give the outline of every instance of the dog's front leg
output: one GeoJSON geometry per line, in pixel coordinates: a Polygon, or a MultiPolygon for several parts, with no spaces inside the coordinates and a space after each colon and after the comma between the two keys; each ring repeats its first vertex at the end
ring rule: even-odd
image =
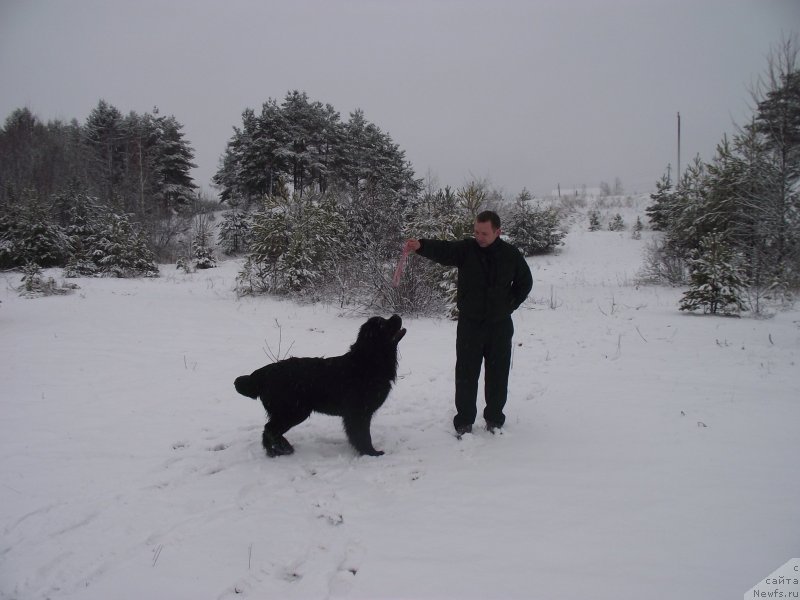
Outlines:
{"type": "Polygon", "coordinates": [[[355,449],[362,455],[377,456],[382,456],[384,452],[375,449],[372,443],[370,429],[372,414],[363,414],[347,414],[343,415],[345,431],[350,442],[355,449]]]}

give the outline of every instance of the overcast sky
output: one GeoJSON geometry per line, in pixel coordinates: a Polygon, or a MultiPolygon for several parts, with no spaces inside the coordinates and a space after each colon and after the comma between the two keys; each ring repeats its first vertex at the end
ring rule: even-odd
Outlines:
{"type": "Polygon", "coordinates": [[[682,163],[697,153],[709,161],[719,140],[751,114],[748,88],[765,69],[768,52],[800,27],[800,0],[503,0],[481,1],[417,0],[0,0],[0,117],[4,121],[14,108],[29,107],[41,120],[77,118],[81,123],[102,97],[124,113],[152,111],[176,115],[196,153],[196,182],[208,192],[220,157],[244,108],[258,109],[269,97],[282,100],[290,89],[305,90],[311,99],[332,104],[345,121],[356,107],[397,142],[421,178],[432,172],[441,185],[461,186],[471,178],[486,178],[511,197],[525,187],[540,196],[557,187],[594,186],[620,178],[627,192],[648,191],[676,156],[676,112],[682,113],[682,163]]]}

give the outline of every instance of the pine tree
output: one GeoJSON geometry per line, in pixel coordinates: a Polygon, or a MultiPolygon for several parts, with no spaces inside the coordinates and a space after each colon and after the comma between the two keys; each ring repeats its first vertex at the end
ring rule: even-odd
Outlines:
{"type": "Polygon", "coordinates": [[[98,265],[103,275],[118,277],[136,277],[141,276],[150,277],[158,275],[158,269],[155,264],[153,254],[149,249],[145,235],[137,226],[131,224],[127,216],[108,212],[105,216],[102,230],[98,237],[97,243],[93,251],[93,258],[98,265]]]}
{"type": "Polygon", "coordinates": [[[275,100],[270,99],[262,105],[261,114],[256,118],[254,112],[243,120],[243,143],[241,149],[241,176],[246,183],[246,206],[250,204],[250,194],[256,194],[260,197],[281,194],[280,187],[285,186],[289,158],[285,150],[290,140],[290,133],[286,116],[275,100]]]}
{"type": "Polygon", "coordinates": [[[287,94],[282,106],[282,111],[287,121],[288,143],[281,149],[281,153],[288,160],[293,190],[301,197],[311,178],[311,165],[313,161],[310,145],[311,138],[318,133],[314,130],[315,120],[312,115],[318,107],[316,103],[310,102],[306,93],[295,90],[287,94]]]}
{"type": "Polygon", "coordinates": [[[219,226],[218,242],[225,254],[234,255],[246,250],[251,226],[251,221],[247,214],[235,209],[224,214],[223,219],[219,226]]]}
{"type": "Polygon", "coordinates": [[[254,213],[248,259],[239,277],[239,288],[242,293],[262,292],[279,293],[312,293],[326,282],[334,270],[338,252],[344,243],[345,222],[335,203],[326,195],[301,197],[295,194],[290,198],[270,197],[265,202],[264,210],[254,213]]]}
{"type": "Polygon", "coordinates": [[[708,209],[709,180],[707,170],[707,166],[698,155],[687,167],[682,177],[681,182],[674,194],[668,207],[668,221],[667,238],[670,245],[680,256],[687,258],[692,251],[699,247],[700,240],[709,232],[709,228],[702,218],[708,209]]]}
{"type": "Polygon", "coordinates": [[[597,231],[601,228],[600,217],[600,213],[596,210],[588,210],[589,226],[589,231],[597,231]]]}
{"type": "Polygon", "coordinates": [[[773,269],[774,277],[787,287],[800,286],[800,65],[798,61],[800,50],[797,37],[785,39],[770,55],[767,72],[762,80],[756,115],[752,126],[762,142],[770,167],[769,172],[762,175],[764,184],[757,208],[763,216],[765,228],[770,231],[769,260],[775,265],[773,269]]]}
{"type": "Polygon", "coordinates": [[[669,208],[672,202],[673,189],[668,168],[668,170],[656,184],[656,191],[650,197],[653,203],[645,209],[649,219],[651,227],[654,231],[663,231],[667,229],[669,224],[669,208]]]}
{"type": "Polygon", "coordinates": [[[101,99],[97,106],[90,113],[82,130],[84,142],[88,150],[87,154],[91,159],[90,172],[94,192],[106,202],[110,202],[119,196],[124,175],[125,165],[125,133],[122,115],[118,109],[101,99]]]}
{"type": "Polygon", "coordinates": [[[126,143],[124,192],[125,200],[124,205],[125,209],[138,215],[142,215],[152,212],[152,203],[157,192],[158,178],[156,171],[156,156],[160,133],[164,117],[158,116],[158,109],[154,107],[154,114],[147,113],[140,115],[132,111],[123,121],[122,126],[126,143]]]}
{"type": "Polygon", "coordinates": [[[21,284],[18,290],[21,294],[30,297],[39,293],[43,283],[41,268],[34,262],[28,262],[22,269],[22,273],[21,284]]]}
{"type": "Polygon", "coordinates": [[[216,267],[217,263],[214,254],[212,229],[205,215],[198,215],[195,220],[195,234],[192,243],[195,266],[198,269],[206,269],[216,267]]]}
{"type": "Polygon", "coordinates": [[[624,221],[622,217],[619,213],[616,213],[613,219],[609,223],[609,231],[622,231],[625,229],[625,225],[624,221]]]}
{"type": "Polygon", "coordinates": [[[62,265],[67,256],[68,250],[68,240],[62,229],[53,222],[49,207],[42,202],[34,191],[30,190],[25,195],[19,205],[7,206],[0,218],[0,266],[17,267],[32,263],[44,268],[62,265]]]}
{"type": "Polygon", "coordinates": [[[101,208],[97,204],[97,200],[79,192],[73,192],[66,201],[69,205],[66,232],[69,242],[69,258],[64,269],[64,277],[71,277],[92,276],[98,273],[100,268],[94,257],[93,252],[99,241],[103,216],[101,208]]]}
{"type": "Polygon", "coordinates": [[[255,142],[258,122],[252,109],[246,109],[242,114],[243,128],[234,127],[234,134],[228,142],[225,151],[222,156],[218,170],[212,178],[212,182],[219,190],[220,199],[232,207],[236,208],[241,206],[246,208],[259,197],[272,194],[271,187],[264,187],[262,176],[266,175],[271,183],[273,175],[272,169],[266,168],[265,164],[258,164],[262,154],[251,149],[255,142]],[[249,163],[256,163],[253,167],[249,167],[249,163]]]}
{"type": "Polygon", "coordinates": [[[487,185],[485,181],[477,181],[473,180],[457,190],[457,196],[461,205],[465,210],[471,221],[473,221],[477,215],[485,206],[488,196],[487,185]]]}
{"type": "Polygon", "coordinates": [[[713,231],[702,239],[698,249],[693,250],[690,262],[691,280],[690,289],[685,292],[680,302],[680,310],[692,311],[702,308],[705,313],[715,314],[719,312],[726,314],[737,313],[747,308],[741,294],[746,285],[739,264],[741,257],[735,254],[725,242],[722,235],[713,231]]]}
{"type": "Polygon", "coordinates": [[[641,239],[641,233],[643,229],[643,224],[640,217],[638,215],[632,231],[632,238],[637,240],[641,239]]]}
{"type": "Polygon", "coordinates": [[[53,278],[43,276],[40,266],[33,262],[28,262],[22,269],[21,285],[17,288],[20,295],[27,298],[33,298],[52,295],[59,293],[66,293],[67,290],[59,291],[53,278]]]}
{"type": "Polygon", "coordinates": [[[173,115],[159,120],[158,137],[156,144],[155,154],[156,188],[155,199],[161,202],[163,210],[177,210],[184,209],[191,205],[196,195],[196,186],[189,171],[196,166],[192,161],[194,157],[194,151],[181,133],[182,126],[173,115]]]}
{"type": "Polygon", "coordinates": [[[511,211],[508,226],[502,228],[513,244],[526,256],[550,252],[563,242],[566,232],[560,229],[559,224],[560,220],[558,210],[552,207],[544,208],[537,204],[533,204],[533,198],[527,189],[523,189],[516,199],[511,211]]]}

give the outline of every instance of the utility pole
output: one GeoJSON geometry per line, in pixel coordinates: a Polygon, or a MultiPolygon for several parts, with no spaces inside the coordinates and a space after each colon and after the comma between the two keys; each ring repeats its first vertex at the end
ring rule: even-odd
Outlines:
{"type": "Polygon", "coordinates": [[[680,167],[681,161],[680,157],[681,151],[681,119],[679,111],[677,114],[677,162],[676,185],[676,190],[680,183],[680,167]]]}

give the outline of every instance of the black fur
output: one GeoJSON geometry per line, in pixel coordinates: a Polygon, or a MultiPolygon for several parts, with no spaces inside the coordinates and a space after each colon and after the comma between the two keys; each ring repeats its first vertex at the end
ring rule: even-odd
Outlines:
{"type": "Polygon", "coordinates": [[[295,450],[283,435],[290,429],[307,419],[313,411],[342,417],[346,434],[351,444],[360,454],[378,456],[384,454],[373,447],[370,430],[371,417],[384,402],[396,378],[397,366],[397,346],[406,332],[398,315],[394,315],[389,319],[374,316],[361,326],[356,341],[345,355],[328,358],[290,358],[262,367],[249,375],[238,377],[233,384],[241,395],[260,399],[268,415],[268,421],[264,428],[262,442],[268,456],[290,454],[295,450]]]}

